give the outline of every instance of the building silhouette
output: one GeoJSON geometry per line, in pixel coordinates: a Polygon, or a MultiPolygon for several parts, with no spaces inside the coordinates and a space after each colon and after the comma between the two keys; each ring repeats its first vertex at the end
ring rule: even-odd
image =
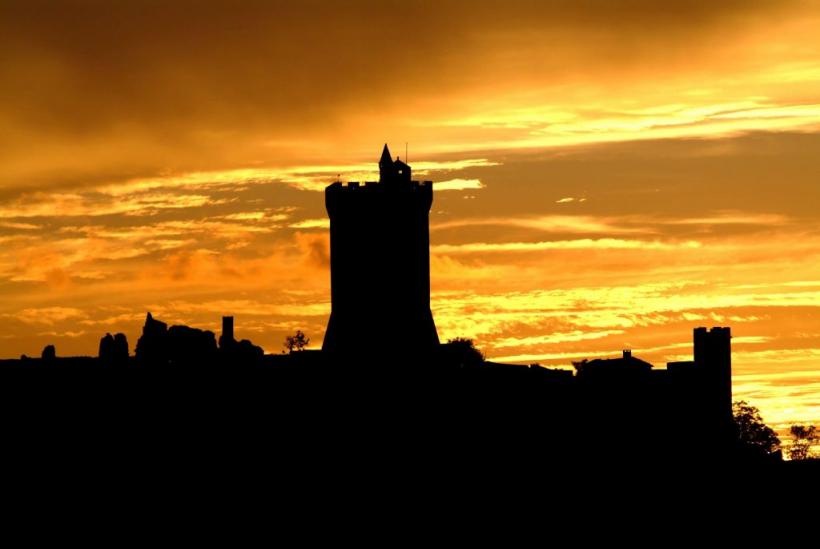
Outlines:
{"type": "Polygon", "coordinates": [[[621,357],[612,359],[596,359],[574,363],[577,373],[579,379],[595,378],[616,379],[629,379],[638,378],[650,372],[652,368],[651,364],[632,355],[632,351],[628,349],[624,349],[621,357]]]}
{"type": "Polygon", "coordinates": [[[713,439],[724,440],[732,438],[733,419],[732,412],[731,328],[727,327],[714,327],[710,329],[699,327],[693,330],[693,360],[667,363],[666,374],[672,384],[672,388],[678,407],[686,412],[692,424],[705,426],[713,439]]]}
{"type": "Polygon", "coordinates": [[[647,386],[667,404],[673,403],[677,409],[685,412],[693,423],[697,418],[717,428],[723,428],[732,420],[731,345],[731,329],[727,327],[698,327],[693,330],[693,360],[669,362],[666,369],[654,369],[652,364],[633,356],[632,350],[624,350],[622,356],[617,358],[587,360],[573,362],[578,382],[583,385],[598,384],[610,389],[617,386],[621,391],[625,385],[631,387],[647,386]]]}
{"type": "Polygon", "coordinates": [[[699,452],[715,456],[732,454],[734,437],[732,413],[731,358],[731,332],[729,327],[699,328],[693,330],[693,360],[667,363],[667,369],[655,369],[653,365],[634,356],[629,349],[619,358],[585,360],[573,363],[577,374],[573,377],[574,395],[566,394],[557,398],[569,398],[563,405],[578,412],[576,427],[595,425],[607,444],[622,451],[649,455],[660,450],[663,455],[688,456],[693,459],[703,459],[699,452]],[[624,435],[623,426],[629,426],[629,435],[624,435]]]}
{"type": "Polygon", "coordinates": [[[413,181],[410,167],[399,159],[393,161],[386,143],[379,164],[380,177],[378,182],[350,182],[345,185],[338,181],[326,188],[325,199],[330,222],[331,290],[332,310],[323,344],[323,350],[327,355],[382,358],[389,354],[406,358],[429,355],[438,346],[439,341],[430,306],[429,241],[429,213],[433,198],[432,181],[413,181]]]}

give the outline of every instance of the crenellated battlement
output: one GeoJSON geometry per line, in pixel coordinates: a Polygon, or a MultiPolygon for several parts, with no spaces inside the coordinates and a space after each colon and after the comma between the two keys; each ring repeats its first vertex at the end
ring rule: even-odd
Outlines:
{"type": "Polygon", "coordinates": [[[327,187],[327,191],[334,190],[342,190],[350,192],[372,190],[404,190],[408,189],[413,190],[432,190],[433,181],[419,181],[415,180],[406,182],[410,184],[392,183],[388,183],[369,181],[362,183],[358,181],[352,181],[346,182],[338,181],[334,182],[327,187]]]}

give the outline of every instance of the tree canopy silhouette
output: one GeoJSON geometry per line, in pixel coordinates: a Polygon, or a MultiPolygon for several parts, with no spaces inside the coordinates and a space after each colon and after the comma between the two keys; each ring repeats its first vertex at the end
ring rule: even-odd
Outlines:
{"type": "Polygon", "coordinates": [[[449,340],[442,347],[443,354],[453,363],[463,366],[470,366],[479,365],[484,362],[485,358],[484,354],[476,347],[472,339],[459,337],[449,340]]]}
{"type": "Polygon", "coordinates": [[[791,444],[787,450],[787,454],[791,460],[805,460],[813,457],[812,446],[817,443],[820,438],[814,425],[809,426],[796,424],[790,427],[790,434],[792,438],[791,444]]]}
{"type": "Polygon", "coordinates": [[[285,338],[284,346],[288,351],[290,353],[302,351],[310,344],[310,338],[306,337],[304,333],[298,329],[294,335],[290,335],[285,338]]]}
{"type": "Polygon", "coordinates": [[[738,443],[745,449],[761,455],[770,456],[779,451],[781,442],[773,429],[766,425],[758,409],[745,401],[737,401],[732,404],[733,419],[737,430],[738,443]]]}

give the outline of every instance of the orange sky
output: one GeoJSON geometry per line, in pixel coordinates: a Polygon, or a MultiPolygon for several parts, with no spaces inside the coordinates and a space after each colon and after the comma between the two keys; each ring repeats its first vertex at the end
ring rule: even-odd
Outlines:
{"type": "Polygon", "coordinates": [[[690,356],[693,326],[730,325],[734,330],[734,394],[759,406],[770,424],[820,420],[820,34],[820,3],[812,1],[628,1],[258,2],[87,2],[3,2],[0,12],[0,358],[39,354],[44,344],[55,343],[59,354],[94,354],[104,332],[124,331],[133,349],[147,309],[165,321],[218,330],[221,314],[235,314],[237,334],[278,353],[285,334],[301,328],[319,345],[329,310],[327,230],[322,191],[332,179],[374,179],[381,146],[387,140],[402,157],[406,141],[415,173],[438,182],[431,219],[433,310],[441,337],[472,336],[492,359],[566,366],[578,358],[616,355],[624,347],[657,364],[690,356]]]}

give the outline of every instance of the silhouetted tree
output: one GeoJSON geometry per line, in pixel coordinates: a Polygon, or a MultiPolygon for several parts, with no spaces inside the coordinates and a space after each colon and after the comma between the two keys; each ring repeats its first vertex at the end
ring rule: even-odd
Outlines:
{"type": "Polygon", "coordinates": [[[769,457],[779,451],[781,442],[774,431],[765,424],[758,409],[744,401],[737,401],[732,404],[733,417],[737,432],[738,441],[744,449],[769,457]]]}
{"type": "Polygon", "coordinates": [[[798,425],[790,426],[790,433],[793,441],[787,450],[790,460],[804,460],[812,457],[812,446],[817,442],[819,437],[815,426],[798,425]]]}
{"type": "Polygon", "coordinates": [[[303,351],[309,344],[310,340],[301,330],[297,330],[295,334],[285,337],[284,348],[287,349],[289,353],[293,353],[295,351],[303,351]]]}

